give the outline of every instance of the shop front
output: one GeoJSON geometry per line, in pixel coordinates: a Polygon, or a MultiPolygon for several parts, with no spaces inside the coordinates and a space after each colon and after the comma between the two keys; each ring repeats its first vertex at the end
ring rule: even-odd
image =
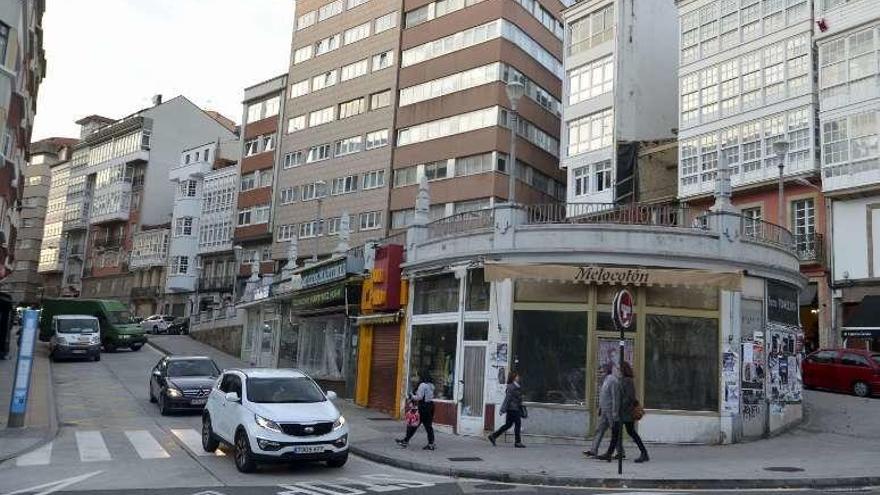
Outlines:
{"type": "Polygon", "coordinates": [[[863,298],[861,302],[853,308],[845,319],[841,335],[844,343],[844,347],[862,349],[880,352],[880,296],[868,295],[863,298]]]}

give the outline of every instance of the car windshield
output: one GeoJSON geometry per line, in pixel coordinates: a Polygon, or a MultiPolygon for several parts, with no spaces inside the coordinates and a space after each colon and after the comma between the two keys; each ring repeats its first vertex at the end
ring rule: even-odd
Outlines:
{"type": "Polygon", "coordinates": [[[249,378],[247,382],[247,397],[250,402],[259,403],[306,403],[321,402],[325,400],[324,394],[311,379],[304,377],[280,377],[276,378],[249,378]]]}
{"type": "Polygon", "coordinates": [[[96,320],[88,319],[59,319],[57,328],[59,333],[93,333],[98,332],[98,325],[96,320]]]}
{"type": "Polygon", "coordinates": [[[173,377],[202,376],[219,376],[219,371],[215,364],[210,360],[206,359],[195,359],[191,360],[175,360],[169,361],[167,369],[168,376],[173,377]]]}
{"type": "Polygon", "coordinates": [[[107,316],[108,320],[111,324],[128,324],[132,322],[131,316],[128,310],[118,310],[116,311],[111,311],[107,312],[107,316]]]}

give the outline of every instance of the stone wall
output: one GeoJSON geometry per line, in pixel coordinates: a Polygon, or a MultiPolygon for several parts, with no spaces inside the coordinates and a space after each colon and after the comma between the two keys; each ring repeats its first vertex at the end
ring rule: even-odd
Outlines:
{"type": "Polygon", "coordinates": [[[220,350],[237,358],[241,355],[242,326],[230,326],[218,328],[199,330],[192,330],[189,335],[197,340],[220,350]]]}

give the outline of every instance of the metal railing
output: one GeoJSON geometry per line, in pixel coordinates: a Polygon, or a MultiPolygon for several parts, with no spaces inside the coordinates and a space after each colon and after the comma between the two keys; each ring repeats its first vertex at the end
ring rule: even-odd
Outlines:
{"type": "Polygon", "coordinates": [[[776,224],[763,220],[744,216],[734,213],[715,213],[719,215],[732,215],[738,217],[740,221],[740,235],[745,238],[754,242],[765,244],[773,245],[794,251],[795,247],[794,237],[792,233],[785,228],[776,224]]]}
{"type": "Polygon", "coordinates": [[[522,206],[526,213],[526,221],[527,225],[546,224],[614,224],[677,227],[707,229],[707,211],[680,206],[631,204],[621,205],[610,203],[558,203],[556,204],[539,204],[522,206]]]}
{"type": "Polygon", "coordinates": [[[198,281],[199,290],[204,291],[219,291],[226,290],[231,291],[236,279],[232,274],[227,276],[210,277],[200,278],[198,281]]]}
{"type": "Polygon", "coordinates": [[[122,237],[112,237],[110,238],[103,238],[105,239],[98,238],[93,240],[93,243],[96,248],[114,248],[120,246],[122,242],[122,237]]]}
{"type": "Polygon", "coordinates": [[[810,264],[823,264],[826,262],[825,253],[825,243],[823,235],[818,233],[810,233],[808,234],[798,234],[794,235],[794,239],[796,251],[801,263],[810,264]]]}
{"type": "Polygon", "coordinates": [[[433,239],[475,230],[493,227],[494,221],[494,209],[481,209],[456,214],[427,223],[427,239],[433,239]]]}

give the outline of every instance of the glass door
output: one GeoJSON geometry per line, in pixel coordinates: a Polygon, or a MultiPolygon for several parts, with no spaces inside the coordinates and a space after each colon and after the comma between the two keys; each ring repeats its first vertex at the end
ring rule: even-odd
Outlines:
{"type": "Polygon", "coordinates": [[[484,403],[486,347],[486,343],[464,343],[463,350],[462,369],[460,374],[461,378],[460,383],[462,390],[461,400],[459,402],[459,417],[458,433],[465,435],[482,435],[484,420],[484,403]]]}

